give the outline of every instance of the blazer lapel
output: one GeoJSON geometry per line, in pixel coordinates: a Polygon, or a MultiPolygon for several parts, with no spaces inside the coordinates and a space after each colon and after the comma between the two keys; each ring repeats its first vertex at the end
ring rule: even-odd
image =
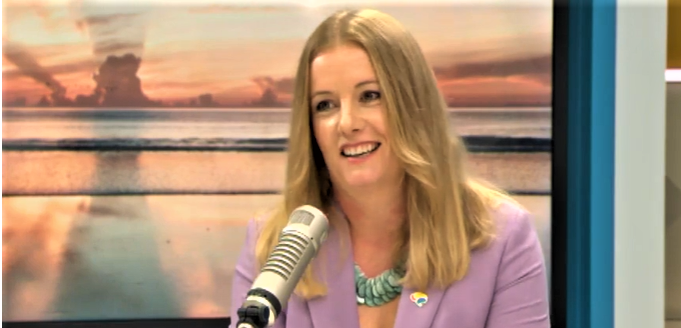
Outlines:
{"type": "MultiPolygon", "coordinates": [[[[326,248],[320,259],[318,268],[328,288],[326,296],[312,299],[307,302],[314,327],[335,328],[358,328],[359,322],[356,304],[353,257],[351,250],[341,250],[341,241],[343,237],[337,229],[332,229],[325,244],[326,248]]],[[[344,246],[350,246],[349,240],[344,242],[344,246]]]]}
{"type": "Polygon", "coordinates": [[[418,291],[410,288],[404,288],[399,303],[395,324],[395,328],[431,328],[432,324],[444,294],[444,290],[431,288],[422,293],[427,297],[420,297],[427,301],[419,300],[412,300],[412,295],[416,296],[418,291]],[[417,306],[417,302],[422,305],[417,306]]]}

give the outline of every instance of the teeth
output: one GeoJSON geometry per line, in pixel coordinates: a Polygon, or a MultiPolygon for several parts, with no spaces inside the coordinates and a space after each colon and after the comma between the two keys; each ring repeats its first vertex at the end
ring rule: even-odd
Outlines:
{"type": "Polygon", "coordinates": [[[343,149],[343,154],[349,156],[355,156],[365,154],[370,152],[376,149],[378,145],[379,144],[365,144],[359,146],[348,148],[343,149]]]}

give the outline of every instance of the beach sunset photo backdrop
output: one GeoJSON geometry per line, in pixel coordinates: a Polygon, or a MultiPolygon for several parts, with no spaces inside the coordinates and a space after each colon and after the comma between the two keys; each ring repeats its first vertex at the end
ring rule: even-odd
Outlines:
{"type": "Polygon", "coordinates": [[[469,147],[474,172],[510,191],[534,214],[547,257],[550,229],[552,2],[544,0],[505,6],[457,1],[364,1],[359,5],[344,1],[207,1],[179,3],[152,1],[3,1],[2,121],[3,163],[3,321],[191,317],[227,317],[233,266],[243,241],[246,221],[274,205],[283,186],[293,75],[305,39],[324,18],[339,8],[376,8],[395,16],[414,34],[431,65],[448,106],[452,129],[463,136],[469,147]]]}

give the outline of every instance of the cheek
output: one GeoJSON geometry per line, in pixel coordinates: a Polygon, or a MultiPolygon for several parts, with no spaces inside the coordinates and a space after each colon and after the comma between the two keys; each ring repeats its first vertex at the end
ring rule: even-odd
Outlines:
{"type": "Polygon", "coordinates": [[[371,118],[372,125],[376,133],[383,137],[387,137],[387,119],[382,111],[377,111],[371,118]]]}
{"type": "Polygon", "coordinates": [[[326,121],[322,120],[315,120],[313,123],[313,132],[318,145],[324,154],[329,151],[336,147],[332,128],[326,121]]]}

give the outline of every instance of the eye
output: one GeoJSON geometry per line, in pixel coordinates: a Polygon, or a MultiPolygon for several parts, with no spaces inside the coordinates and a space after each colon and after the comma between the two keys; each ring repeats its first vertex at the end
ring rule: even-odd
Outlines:
{"type": "Polygon", "coordinates": [[[317,111],[322,111],[326,110],[331,109],[333,105],[332,104],[330,101],[326,100],[325,100],[317,103],[314,108],[316,112],[317,111]]]}
{"type": "Polygon", "coordinates": [[[382,97],[381,96],[380,92],[376,91],[366,91],[362,93],[361,100],[365,102],[369,102],[378,100],[382,97]]]}

